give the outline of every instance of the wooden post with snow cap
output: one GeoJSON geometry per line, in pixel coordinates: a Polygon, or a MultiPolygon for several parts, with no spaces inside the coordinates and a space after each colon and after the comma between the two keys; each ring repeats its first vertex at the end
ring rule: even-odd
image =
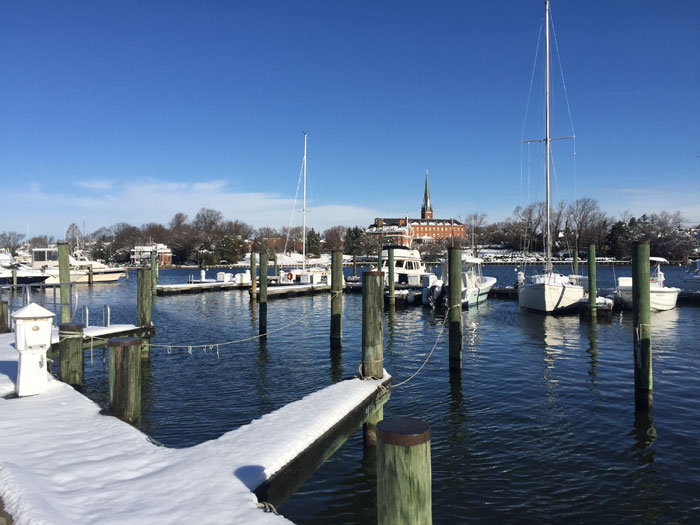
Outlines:
{"type": "Polygon", "coordinates": [[[461,249],[456,247],[449,247],[448,252],[449,301],[448,321],[449,325],[449,368],[450,372],[460,372],[462,368],[462,300],[461,249]]]}
{"type": "Polygon", "coordinates": [[[79,323],[65,323],[59,325],[59,356],[60,360],[59,369],[59,378],[61,381],[79,389],[82,387],[84,371],[83,354],[82,346],[83,342],[83,325],[79,323]]]}
{"type": "Polygon", "coordinates": [[[267,334],[267,284],[268,256],[266,252],[261,252],[259,256],[260,258],[260,287],[259,300],[260,304],[259,327],[259,335],[267,334]]]}
{"type": "Polygon", "coordinates": [[[398,524],[432,524],[430,429],[428,424],[415,419],[405,418],[395,418],[382,420],[376,426],[377,442],[377,505],[379,525],[398,524]]]}
{"type": "Polygon", "coordinates": [[[68,248],[68,243],[63,241],[57,243],[59,266],[60,298],[61,308],[61,323],[69,323],[71,319],[70,302],[70,272],[68,248]]]}
{"type": "Polygon", "coordinates": [[[383,271],[369,271],[362,274],[362,351],[361,374],[363,378],[383,378],[383,324],[382,320],[383,308],[383,271]]]}
{"type": "Polygon", "coordinates": [[[114,415],[127,422],[132,423],[139,422],[141,415],[141,339],[127,337],[108,340],[109,358],[109,389],[110,409],[114,415]]]}
{"type": "Polygon", "coordinates": [[[158,266],[157,253],[155,249],[151,253],[150,260],[151,282],[151,290],[152,294],[156,294],[157,287],[158,273],[158,266]]]}
{"type": "Polygon", "coordinates": [[[597,285],[596,281],[597,277],[596,256],[596,249],[595,244],[589,244],[588,251],[588,282],[589,304],[589,308],[594,311],[597,307],[597,285]]]}
{"type": "Polygon", "coordinates": [[[342,321],[343,293],[343,269],[342,264],[343,254],[339,251],[333,251],[331,258],[331,308],[330,331],[330,343],[332,348],[340,348],[342,345],[342,321]]]}
{"type": "Polygon", "coordinates": [[[394,252],[394,248],[388,248],[388,282],[389,300],[390,304],[395,302],[395,285],[394,281],[395,271],[394,252]]]}
{"type": "Polygon", "coordinates": [[[257,280],[256,257],[256,253],[251,249],[250,258],[250,262],[251,284],[251,297],[254,301],[257,296],[257,283],[256,278],[257,280]]]}
{"type": "Polygon", "coordinates": [[[0,333],[9,333],[9,309],[7,301],[0,301],[0,333]]]}
{"type": "Polygon", "coordinates": [[[633,322],[634,344],[634,367],[635,411],[650,411],[653,406],[653,386],[650,303],[650,269],[649,262],[650,248],[649,241],[634,242],[632,258],[633,269],[633,322]]]}

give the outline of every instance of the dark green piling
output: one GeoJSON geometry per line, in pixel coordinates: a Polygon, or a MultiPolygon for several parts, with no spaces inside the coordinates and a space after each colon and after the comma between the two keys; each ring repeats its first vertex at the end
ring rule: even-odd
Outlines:
{"type": "Polygon", "coordinates": [[[155,295],[157,290],[158,272],[158,263],[157,254],[155,250],[151,252],[150,262],[151,280],[151,293],[155,295]]]}
{"type": "Polygon", "coordinates": [[[388,282],[389,300],[390,304],[395,302],[395,291],[394,274],[395,276],[394,248],[388,248],[388,282]]]}
{"type": "Polygon", "coordinates": [[[115,416],[129,423],[138,423],[141,416],[141,340],[137,338],[116,338],[108,341],[109,359],[109,389],[110,409],[115,416]]]}
{"type": "Polygon", "coordinates": [[[635,405],[635,411],[650,411],[653,407],[653,385],[650,302],[650,271],[649,262],[650,248],[649,241],[634,242],[632,258],[633,272],[633,316],[635,405]]]}
{"type": "Polygon", "coordinates": [[[357,277],[357,257],[354,253],[353,256],[353,276],[357,277]]]}
{"type": "Polygon", "coordinates": [[[376,426],[377,440],[377,504],[379,525],[398,524],[432,524],[432,516],[430,426],[422,421],[406,418],[396,418],[379,421],[376,426]]]}
{"type": "Polygon", "coordinates": [[[362,352],[361,375],[365,378],[383,378],[383,325],[382,321],[383,305],[383,271],[369,271],[362,274],[362,352]]]}
{"type": "Polygon", "coordinates": [[[573,254],[573,271],[574,275],[578,275],[578,267],[579,263],[578,258],[578,250],[575,250],[573,254]]]}
{"type": "Polygon", "coordinates": [[[59,371],[59,379],[75,388],[80,389],[83,383],[84,368],[82,344],[83,344],[83,325],[79,323],[65,323],[59,325],[59,356],[60,360],[59,371]]]}
{"type": "Polygon", "coordinates": [[[257,280],[256,257],[256,253],[253,251],[251,251],[250,256],[250,262],[251,284],[251,298],[255,301],[257,294],[257,280]]]}
{"type": "Polygon", "coordinates": [[[0,301],[0,333],[9,333],[9,307],[7,301],[0,301]]]}
{"type": "Polygon", "coordinates": [[[377,259],[377,271],[382,271],[382,266],[383,262],[382,257],[382,248],[380,247],[378,252],[377,259]]]}
{"type": "Polygon", "coordinates": [[[71,320],[70,301],[70,271],[68,247],[68,242],[57,242],[59,265],[60,299],[61,305],[61,323],[69,323],[71,320]]]}
{"type": "Polygon", "coordinates": [[[260,304],[259,321],[259,334],[262,336],[267,333],[267,295],[268,281],[267,277],[268,263],[268,256],[266,252],[261,252],[259,256],[260,258],[260,287],[259,300],[260,304]]]}
{"type": "Polygon", "coordinates": [[[451,247],[448,250],[449,299],[449,310],[448,314],[449,330],[449,368],[451,372],[461,372],[462,366],[462,302],[461,298],[462,290],[461,261],[461,248],[451,247]]]}
{"type": "Polygon", "coordinates": [[[588,282],[589,306],[591,310],[595,310],[597,307],[597,281],[596,254],[596,249],[595,244],[589,244],[588,251],[588,282]]]}
{"type": "Polygon", "coordinates": [[[343,295],[343,281],[342,252],[337,251],[333,251],[331,261],[331,308],[330,331],[330,343],[332,348],[340,348],[342,345],[342,317],[343,295]]]}

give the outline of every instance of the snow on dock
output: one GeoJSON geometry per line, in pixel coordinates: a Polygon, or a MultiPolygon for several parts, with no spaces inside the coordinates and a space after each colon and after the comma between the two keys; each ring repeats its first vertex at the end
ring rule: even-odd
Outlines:
{"type": "MultiPolygon", "coordinates": [[[[128,334],[139,330],[138,326],[131,324],[113,324],[108,326],[91,326],[83,328],[83,338],[87,340],[99,338],[105,338],[105,336],[114,336],[128,334]]],[[[59,331],[58,327],[52,327],[51,345],[59,344],[59,331]]],[[[14,339],[9,342],[13,343],[14,339]]]]}
{"type": "Polygon", "coordinates": [[[253,491],[282,470],[353,411],[382,390],[391,377],[378,381],[347,380],[318,391],[216,439],[185,449],[172,449],[156,445],[140,431],[116,418],[100,413],[100,407],[69,386],[51,378],[48,391],[40,395],[18,398],[14,396],[18,354],[14,348],[14,333],[0,335],[0,497],[16,525],[35,523],[83,524],[130,523],[149,524],[176,523],[286,523],[286,518],[261,511],[253,491]]]}

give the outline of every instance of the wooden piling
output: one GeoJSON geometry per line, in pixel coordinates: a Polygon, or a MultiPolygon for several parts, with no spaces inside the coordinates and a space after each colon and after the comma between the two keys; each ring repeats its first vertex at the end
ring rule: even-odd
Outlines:
{"type": "Polygon", "coordinates": [[[330,343],[332,348],[340,348],[342,345],[342,317],[343,295],[343,279],[342,252],[337,251],[333,251],[331,259],[331,308],[330,331],[330,343]]]}
{"type": "Polygon", "coordinates": [[[362,352],[361,375],[365,378],[383,378],[383,324],[382,320],[383,306],[383,271],[367,271],[362,274],[362,352]]]}
{"type": "Polygon", "coordinates": [[[579,266],[578,257],[578,251],[579,250],[575,249],[573,255],[573,271],[574,275],[578,275],[578,264],[579,266]]]}
{"type": "Polygon", "coordinates": [[[377,504],[379,525],[398,524],[432,524],[430,430],[429,424],[408,417],[382,420],[377,425],[377,504]]]}
{"type": "Polygon", "coordinates": [[[9,333],[9,307],[7,301],[0,301],[0,333],[9,333]]]}
{"type": "Polygon", "coordinates": [[[261,252],[259,256],[260,258],[260,287],[259,300],[260,304],[259,327],[259,334],[262,335],[267,333],[267,287],[268,281],[267,277],[268,263],[268,256],[266,252],[261,252]]]}
{"type": "Polygon", "coordinates": [[[151,270],[147,268],[139,268],[137,275],[137,291],[138,313],[137,319],[138,325],[143,328],[151,326],[151,270]]]}
{"type": "Polygon", "coordinates": [[[357,255],[355,254],[353,254],[353,276],[356,277],[357,275],[357,255]]]}
{"type": "Polygon", "coordinates": [[[94,273],[92,265],[89,265],[88,270],[88,282],[89,286],[92,286],[94,283],[94,273]]]}
{"type": "Polygon", "coordinates": [[[152,251],[150,259],[151,283],[151,292],[154,296],[156,294],[158,277],[158,264],[157,255],[156,251],[152,251]]]}
{"type": "Polygon", "coordinates": [[[277,253],[273,251],[273,276],[279,277],[279,270],[277,257],[277,253]]]}
{"type": "Polygon", "coordinates": [[[137,423],[141,416],[141,340],[137,338],[117,338],[108,340],[109,358],[109,388],[110,410],[119,418],[130,423],[137,423]]]}
{"type": "Polygon", "coordinates": [[[59,266],[60,298],[61,308],[61,323],[69,323],[71,320],[70,301],[70,271],[68,247],[68,242],[62,241],[57,243],[59,266]]]}
{"type": "Polygon", "coordinates": [[[449,297],[449,310],[448,314],[449,332],[449,368],[451,372],[460,372],[462,368],[462,303],[461,296],[462,292],[461,257],[461,249],[456,247],[449,247],[448,252],[449,297]]]}
{"type": "Polygon", "coordinates": [[[15,292],[17,291],[18,283],[18,271],[16,267],[13,267],[11,270],[12,281],[13,291],[15,292]]]}
{"type": "Polygon", "coordinates": [[[588,282],[589,304],[589,308],[594,311],[597,307],[597,285],[596,281],[597,277],[596,275],[597,271],[596,264],[596,249],[595,244],[589,244],[588,251],[588,260],[587,264],[588,270],[588,282]]]}
{"type": "Polygon", "coordinates": [[[254,301],[257,295],[257,280],[256,257],[256,253],[253,251],[251,251],[250,256],[250,262],[251,284],[251,296],[254,301]]]}
{"type": "Polygon", "coordinates": [[[363,424],[363,448],[364,450],[376,448],[377,439],[376,434],[376,427],[379,422],[383,420],[383,406],[380,406],[375,412],[371,414],[363,424]]]}
{"type": "Polygon", "coordinates": [[[377,260],[377,271],[382,271],[382,262],[383,264],[382,256],[382,248],[380,247],[378,251],[377,260]]]}
{"type": "Polygon", "coordinates": [[[83,325],[79,323],[65,323],[59,325],[59,356],[60,360],[59,371],[59,379],[63,382],[80,389],[83,383],[84,368],[82,344],[83,344],[83,325]]]}
{"type": "Polygon", "coordinates": [[[395,301],[395,291],[394,274],[395,276],[394,248],[388,248],[388,284],[389,298],[389,302],[393,304],[395,301]]]}
{"type": "Polygon", "coordinates": [[[649,262],[650,248],[649,241],[634,242],[632,258],[633,272],[633,316],[635,407],[635,411],[644,411],[651,410],[653,406],[653,384],[650,303],[650,269],[649,262]]]}

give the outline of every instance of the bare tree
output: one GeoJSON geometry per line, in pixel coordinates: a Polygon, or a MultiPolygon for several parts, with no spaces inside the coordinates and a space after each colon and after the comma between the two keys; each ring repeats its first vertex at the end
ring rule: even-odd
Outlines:
{"type": "Polygon", "coordinates": [[[337,225],[327,229],[323,232],[323,237],[326,243],[326,249],[331,252],[339,250],[343,250],[344,239],[347,231],[347,227],[339,225],[337,225]]]}
{"type": "Polygon", "coordinates": [[[200,238],[204,243],[209,244],[221,235],[221,226],[223,221],[223,217],[222,213],[216,210],[207,208],[201,208],[193,220],[192,225],[199,235],[200,238]]]}
{"type": "Polygon", "coordinates": [[[17,232],[6,231],[0,234],[0,247],[8,251],[13,255],[16,255],[21,242],[25,235],[17,232]]]}
{"type": "Polygon", "coordinates": [[[35,236],[28,240],[28,242],[31,248],[44,248],[48,247],[50,243],[56,242],[52,236],[44,235],[42,236],[35,236]]]}
{"type": "Polygon", "coordinates": [[[69,243],[71,251],[75,250],[83,238],[82,232],[76,223],[72,223],[66,231],[65,236],[65,241],[69,243]]]}

